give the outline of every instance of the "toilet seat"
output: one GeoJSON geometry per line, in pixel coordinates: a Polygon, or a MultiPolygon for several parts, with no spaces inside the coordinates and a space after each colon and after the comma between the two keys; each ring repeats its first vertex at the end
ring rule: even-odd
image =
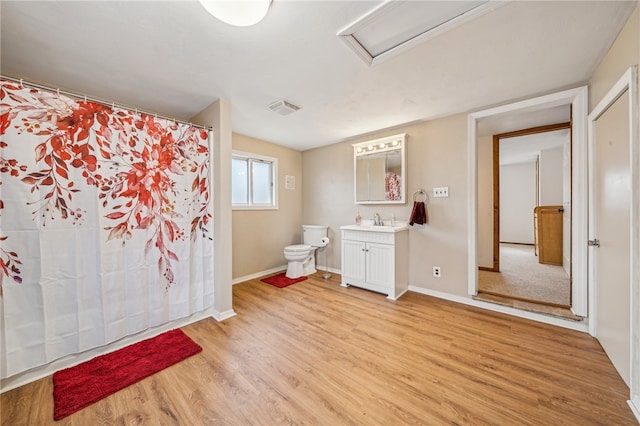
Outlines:
{"type": "Polygon", "coordinates": [[[311,250],[312,246],[304,244],[296,244],[298,245],[293,245],[287,246],[283,249],[286,251],[293,252],[302,252],[311,250]]]}

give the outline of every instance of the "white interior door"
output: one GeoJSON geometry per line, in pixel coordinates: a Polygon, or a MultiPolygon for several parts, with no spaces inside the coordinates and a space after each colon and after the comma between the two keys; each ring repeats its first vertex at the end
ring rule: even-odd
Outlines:
{"type": "Polygon", "coordinates": [[[595,300],[595,334],[615,367],[625,382],[630,383],[630,271],[630,231],[631,181],[629,155],[629,98],[625,91],[593,124],[592,154],[589,170],[592,175],[590,193],[591,240],[599,240],[599,245],[592,246],[590,267],[592,272],[595,300]]]}

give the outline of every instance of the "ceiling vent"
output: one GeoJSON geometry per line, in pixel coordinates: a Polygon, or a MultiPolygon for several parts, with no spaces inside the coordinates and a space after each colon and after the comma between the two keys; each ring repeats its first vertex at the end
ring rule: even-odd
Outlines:
{"type": "Polygon", "coordinates": [[[302,108],[288,101],[282,99],[277,101],[276,101],[269,105],[268,106],[269,109],[283,116],[288,115],[302,108]]]}

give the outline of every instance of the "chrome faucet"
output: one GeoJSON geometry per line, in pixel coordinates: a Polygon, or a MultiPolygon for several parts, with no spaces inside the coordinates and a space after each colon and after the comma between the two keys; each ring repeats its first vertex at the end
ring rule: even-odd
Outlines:
{"type": "Polygon", "coordinates": [[[375,213],[374,216],[374,226],[381,226],[383,224],[379,214],[377,213],[375,213]]]}

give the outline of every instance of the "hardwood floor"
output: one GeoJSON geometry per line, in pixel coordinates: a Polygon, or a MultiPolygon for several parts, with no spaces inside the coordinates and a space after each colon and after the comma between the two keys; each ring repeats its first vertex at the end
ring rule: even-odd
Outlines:
{"type": "Polygon", "coordinates": [[[340,288],[338,275],[324,281],[319,274],[306,281],[281,289],[254,280],[233,286],[234,308],[238,315],[221,323],[209,318],[182,329],[204,348],[202,352],[60,421],[53,422],[52,382],[49,377],[0,395],[2,425],[130,425],[147,424],[206,425],[268,425],[291,424],[326,425],[470,424],[475,425],[637,425],[626,401],[630,393],[596,340],[585,334],[409,292],[394,303],[382,295],[355,288],[340,288]]]}

